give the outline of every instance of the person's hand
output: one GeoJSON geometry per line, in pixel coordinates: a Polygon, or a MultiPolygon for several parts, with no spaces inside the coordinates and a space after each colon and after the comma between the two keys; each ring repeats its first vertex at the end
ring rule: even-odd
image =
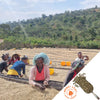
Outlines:
{"type": "Polygon", "coordinates": [[[37,83],[36,85],[35,83],[35,86],[40,88],[41,90],[45,90],[45,86],[37,83]]]}
{"type": "Polygon", "coordinates": [[[23,75],[20,75],[20,77],[23,77],[23,75]]]}
{"type": "Polygon", "coordinates": [[[84,60],[89,60],[89,57],[88,56],[84,56],[84,60]]]}
{"type": "Polygon", "coordinates": [[[43,83],[46,87],[48,85],[48,81],[45,80],[43,83]]]}

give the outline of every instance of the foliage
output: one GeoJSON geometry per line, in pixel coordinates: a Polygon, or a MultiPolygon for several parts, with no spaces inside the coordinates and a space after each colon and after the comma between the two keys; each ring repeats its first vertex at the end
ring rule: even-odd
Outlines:
{"type": "Polygon", "coordinates": [[[5,40],[4,41],[4,42],[0,44],[0,49],[20,48],[25,47],[47,47],[64,47],[87,48],[100,48],[100,27],[99,29],[100,23],[100,8],[98,8],[97,6],[94,8],[83,10],[79,10],[68,12],[70,11],[65,11],[65,13],[58,14],[46,16],[45,14],[42,14],[42,17],[40,18],[31,19],[19,21],[17,23],[16,21],[12,22],[8,22],[0,25],[0,38],[5,40]]]}

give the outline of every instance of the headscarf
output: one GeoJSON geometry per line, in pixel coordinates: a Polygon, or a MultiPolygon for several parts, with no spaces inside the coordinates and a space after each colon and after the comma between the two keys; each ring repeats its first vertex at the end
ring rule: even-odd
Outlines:
{"type": "Polygon", "coordinates": [[[43,58],[44,62],[42,62],[46,65],[49,65],[50,61],[48,57],[45,53],[41,53],[36,55],[35,55],[33,59],[33,65],[36,65],[36,60],[39,58],[43,58]]]}
{"type": "Polygon", "coordinates": [[[81,61],[74,61],[71,66],[72,68],[72,70],[74,70],[79,67],[82,67],[84,64],[84,60],[79,60],[81,61]]]}

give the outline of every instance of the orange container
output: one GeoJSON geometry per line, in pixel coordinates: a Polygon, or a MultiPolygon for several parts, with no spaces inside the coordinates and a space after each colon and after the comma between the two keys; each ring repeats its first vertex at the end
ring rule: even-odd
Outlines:
{"type": "Polygon", "coordinates": [[[52,61],[50,61],[50,64],[52,64],[52,61]]]}
{"type": "Polygon", "coordinates": [[[69,61],[67,61],[66,64],[67,66],[71,66],[71,62],[69,61]]]}
{"type": "Polygon", "coordinates": [[[63,60],[61,63],[61,66],[65,66],[66,64],[65,60],[64,62],[63,60]]]}

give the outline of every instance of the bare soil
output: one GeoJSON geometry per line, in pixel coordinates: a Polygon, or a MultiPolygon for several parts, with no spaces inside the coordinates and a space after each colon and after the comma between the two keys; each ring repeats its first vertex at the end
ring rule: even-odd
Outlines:
{"type": "MultiPolygon", "coordinates": [[[[29,57],[30,63],[31,64],[32,64],[32,60],[35,55],[42,52],[46,53],[50,59],[51,62],[52,60],[52,64],[49,66],[54,67],[69,68],[69,66],[61,66],[61,61],[69,61],[73,62],[77,56],[77,54],[80,50],[83,54],[84,55],[88,55],[89,57],[89,61],[86,62],[86,65],[99,51],[100,50],[92,49],[77,49],[61,48],[36,48],[32,49],[26,48],[24,48],[20,50],[13,49],[4,51],[5,50],[1,50],[0,53],[0,55],[1,57],[3,53],[9,53],[11,55],[15,53],[17,53],[21,55],[22,58],[23,55],[27,55],[29,57]]],[[[52,89],[47,88],[45,91],[42,91],[38,89],[34,88],[33,89],[30,85],[18,83],[5,80],[0,78],[0,100],[52,100],[53,97],[57,95],[56,94],[60,91],[57,90],[52,88],[52,89]]],[[[63,82],[65,79],[66,75],[68,71],[69,70],[54,69],[54,73],[55,74],[51,75],[50,79],[63,82]]],[[[26,72],[27,76],[29,76],[30,70],[30,68],[33,66],[26,66],[26,72]]],[[[5,74],[6,74],[5,70],[4,73],[5,74]]]]}

